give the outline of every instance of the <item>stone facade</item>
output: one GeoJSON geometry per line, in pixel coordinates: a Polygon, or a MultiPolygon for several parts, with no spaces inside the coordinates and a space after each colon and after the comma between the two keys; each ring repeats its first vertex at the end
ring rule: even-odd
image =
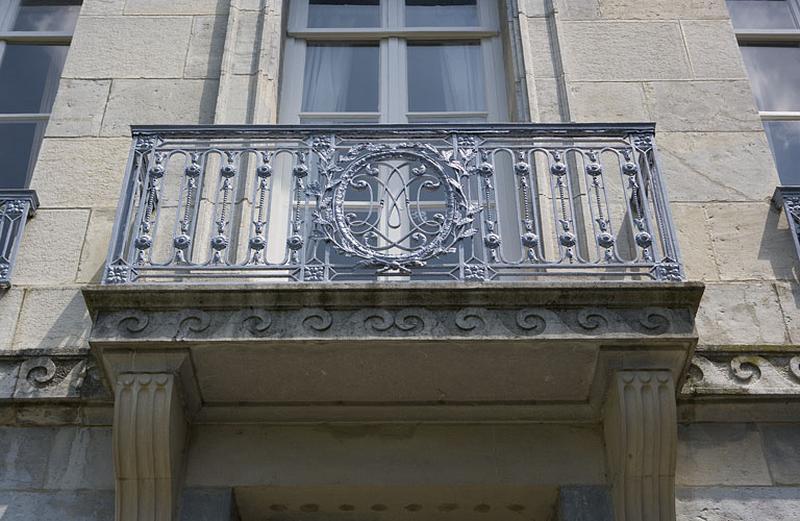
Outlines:
{"type": "Polygon", "coordinates": [[[501,9],[518,66],[508,72],[518,119],[545,123],[654,121],[688,282],[674,293],[644,290],[629,303],[614,302],[614,290],[582,289],[555,281],[511,303],[486,295],[461,308],[428,296],[364,303],[362,310],[337,301],[335,287],[321,292],[331,300],[298,297],[294,307],[282,306],[250,288],[229,288],[218,295],[178,287],[114,292],[100,286],[130,144],[130,124],[273,124],[277,119],[285,6],[275,0],[85,0],[32,181],[42,204],[25,229],[10,289],[0,291],[0,516],[3,520],[64,519],[86,521],[168,519],[224,521],[365,514],[378,519],[433,519],[453,512],[471,519],[515,516],[566,521],[592,519],[643,520],[790,520],[800,508],[800,264],[785,215],[772,209],[769,199],[779,182],[723,0],[505,0],[501,9]],[[136,409],[123,387],[135,384],[154,410],[149,428],[128,439],[120,424],[135,423],[136,409]],[[658,400],[659,420],[640,413],[624,390],[629,376],[642,396],[667,388],[678,401],[658,400]],[[354,386],[359,371],[377,368],[389,348],[409,350],[372,383],[354,386]],[[663,440],[662,453],[635,449],[631,425],[663,440]],[[463,358],[463,351],[483,342],[490,349],[509,339],[526,348],[463,358]],[[255,351],[266,337],[275,353],[302,346],[302,357],[273,359],[255,351]],[[406,403],[398,410],[382,407],[397,397],[377,394],[398,373],[396,392],[406,403]],[[643,506],[635,498],[642,481],[660,484],[643,506]],[[503,410],[502,401],[520,395],[537,404],[503,410]],[[146,387],[162,384],[170,389],[161,402],[146,387]],[[509,377],[474,383],[493,369],[509,377]],[[126,456],[159,468],[126,466],[126,456]],[[479,338],[471,332],[479,321],[489,332],[479,338]],[[355,409],[338,405],[372,395],[355,409]],[[634,454],[641,465],[634,469],[621,454],[634,454]],[[136,439],[160,438],[141,451],[136,439]],[[460,397],[457,406],[447,409],[448,392],[460,397]],[[188,425],[186,437],[167,440],[188,425]],[[449,349],[436,366],[424,365],[449,349]],[[649,345],[647,357],[631,347],[649,345]],[[163,508],[146,512],[149,499],[163,508]],[[352,348],[381,347],[354,355],[352,348]],[[333,367],[339,378],[320,376],[333,367]]]}

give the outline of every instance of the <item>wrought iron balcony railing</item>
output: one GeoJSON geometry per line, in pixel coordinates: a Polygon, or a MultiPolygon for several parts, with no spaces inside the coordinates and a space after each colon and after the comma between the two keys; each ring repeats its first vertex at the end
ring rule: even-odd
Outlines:
{"type": "Polygon", "coordinates": [[[524,280],[546,276],[682,280],[683,276],[663,178],[658,167],[653,125],[526,125],[309,126],[136,127],[104,282],[163,281],[274,278],[290,281],[378,280],[524,280]]]}
{"type": "Polygon", "coordinates": [[[13,268],[27,219],[35,214],[39,204],[36,192],[32,190],[22,189],[10,189],[4,190],[0,189],[0,288],[10,287],[13,268]]]}

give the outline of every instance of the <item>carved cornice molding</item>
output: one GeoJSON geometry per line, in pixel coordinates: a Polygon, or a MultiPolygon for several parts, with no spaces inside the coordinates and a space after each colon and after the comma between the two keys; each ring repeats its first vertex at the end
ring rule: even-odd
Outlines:
{"type": "Polygon", "coordinates": [[[708,352],[696,353],[692,359],[686,381],[682,389],[683,398],[720,396],[735,397],[800,396],[800,352],[786,352],[764,353],[733,351],[725,352],[708,352]]]}
{"type": "Polygon", "coordinates": [[[110,396],[103,385],[99,372],[93,357],[86,353],[56,353],[36,352],[32,354],[9,353],[0,355],[0,400],[109,400],[110,396]]]}
{"type": "Polygon", "coordinates": [[[202,340],[208,341],[253,340],[299,340],[311,338],[348,339],[392,338],[444,339],[448,338],[505,339],[538,337],[569,338],[587,338],[692,337],[693,321],[690,310],[654,307],[636,309],[516,307],[502,309],[485,307],[436,308],[426,307],[375,307],[351,309],[322,308],[272,309],[250,307],[224,310],[196,309],[162,310],[149,311],[140,309],[118,310],[98,313],[92,335],[93,342],[158,341],[202,340]]]}

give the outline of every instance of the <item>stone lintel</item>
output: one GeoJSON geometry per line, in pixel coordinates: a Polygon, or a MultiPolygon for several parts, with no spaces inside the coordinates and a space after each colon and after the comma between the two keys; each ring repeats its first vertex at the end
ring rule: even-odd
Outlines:
{"type": "Polygon", "coordinates": [[[508,284],[419,283],[218,285],[100,286],[84,290],[94,323],[90,343],[112,383],[117,375],[126,371],[186,374],[183,385],[188,390],[196,380],[197,398],[193,403],[211,407],[245,404],[252,407],[287,407],[306,412],[356,404],[361,408],[457,406],[470,405],[479,417],[502,418],[501,409],[516,414],[509,406],[534,405],[543,411],[559,403],[565,417],[598,420],[609,373],[618,369],[667,370],[679,382],[697,340],[693,319],[703,286],[685,283],[536,283],[508,284]]]}

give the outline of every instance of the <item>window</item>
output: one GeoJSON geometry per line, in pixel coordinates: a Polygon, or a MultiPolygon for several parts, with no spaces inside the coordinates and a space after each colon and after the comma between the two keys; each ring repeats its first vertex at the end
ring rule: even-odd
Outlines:
{"type": "Polygon", "coordinates": [[[81,0],[1,0],[0,5],[0,165],[4,166],[0,178],[0,189],[27,188],[56,92],[74,27],[80,10],[81,0]]]}
{"type": "Polygon", "coordinates": [[[280,121],[284,123],[401,123],[506,121],[508,116],[498,15],[498,0],[292,0],[290,10],[282,84],[280,121]]]}
{"type": "Polygon", "coordinates": [[[800,0],[726,0],[765,129],[774,155],[781,181],[785,185],[800,185],[800,0]]]}

